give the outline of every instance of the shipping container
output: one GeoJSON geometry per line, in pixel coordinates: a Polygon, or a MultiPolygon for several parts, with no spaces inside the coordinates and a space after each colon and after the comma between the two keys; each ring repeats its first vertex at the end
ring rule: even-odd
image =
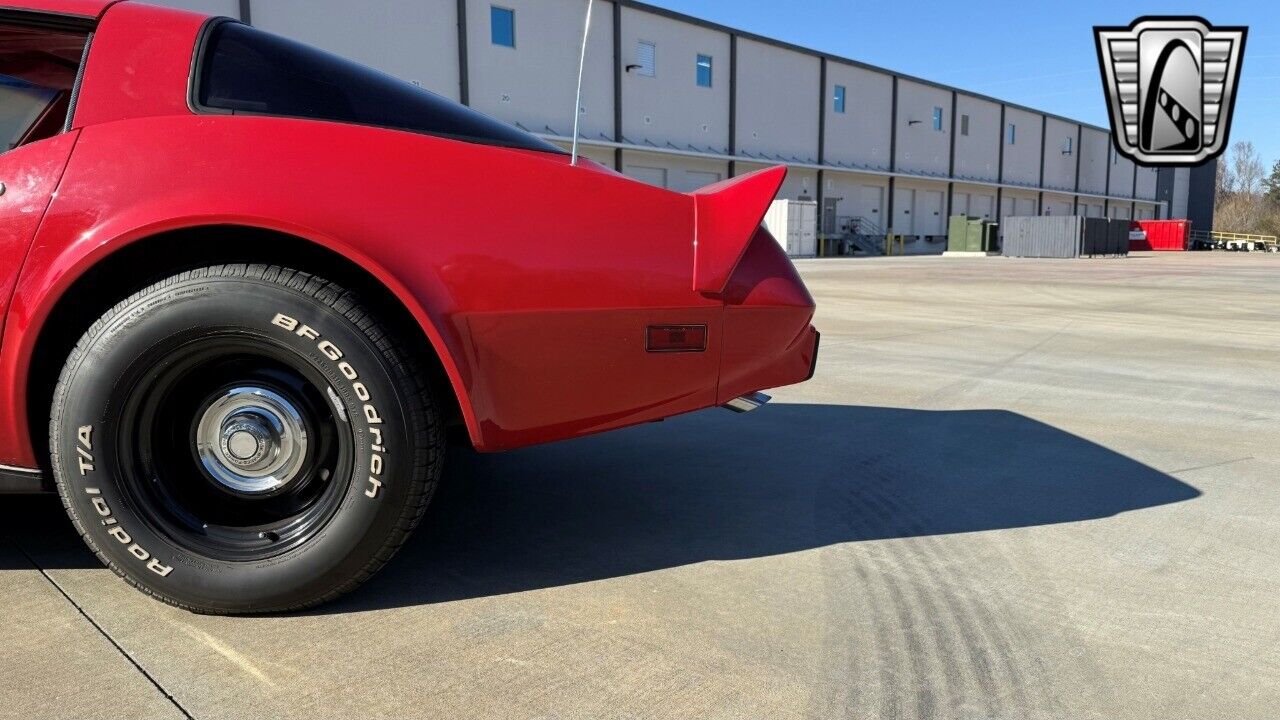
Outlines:
{"type": "Polygon", "coordinates": [[[817,203],[813,201],[774,200],[764,218],[764,225],[791,257],[815,257],[817,253],[817,203]]]}
{"type": "Polygon", "coordinates": [[[1083,218],[1068,216],[1063,217],[1045,216],[1011,216],[1003,219],[1003,255],[1011,257],[1058,258],[1072,258],[1081,256],[1083,229],[1083,218]]]}
{"type": "Polygon", "coordinates": [[[1190,220],[1180,220],[1143,220],[1132,222],[1130,230],[1130,251],[1185,251],[1189,248],[1191,229],[1190,220]]]}
{"type": "Polygon", "coordinates": [[[1011,257],[1066,258],[1127,255],[1129,221],[1077,216],[1005,217],[1004,228],[1003,255],[1011,257]]]}

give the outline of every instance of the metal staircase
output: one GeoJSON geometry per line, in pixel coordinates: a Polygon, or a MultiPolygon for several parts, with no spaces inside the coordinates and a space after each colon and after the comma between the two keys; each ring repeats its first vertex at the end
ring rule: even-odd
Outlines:
{"type": "Polygon", "coordinates": [[[853,216],[850,220],[851,225],[848,237],[851,243],[863,252],[869,255],[886,255],[886,231],[877,224],[869,219],[861,216],[853,216]]]}

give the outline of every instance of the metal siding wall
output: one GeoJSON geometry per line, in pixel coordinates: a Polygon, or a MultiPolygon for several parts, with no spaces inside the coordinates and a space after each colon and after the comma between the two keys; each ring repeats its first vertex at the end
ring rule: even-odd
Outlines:
{"type": "Polygon", "coordinates": [[[668,143],[687,151],[690,145],[704,152],[727,153],[730,146],[729,132],[730,76],[730,39],[727,34],[653,14],[624,7],[622,11],[621,60],[623,67],[636,63],[636,47],[641,40],[657,45],[657,77],[643,77],[634,71],[622,74],[623,135],[630,143],[664,146],[668,143]],[[696,85],[695,64],[698,53],[713,57],[713,85],[710,89],[696,85]]]}
{"type": "Polygon", "coordinates": [[[1136,191],[1135,198],[1149,200],[1156,199],[1157,189],[1158,169],[1143,167],[1136,169],[1136,191]]]}
{"type": "Polygon", "coordinates": [[[1103,194],[1107,191],[1107,164],[1111,140],[1108,134],[1085,127],[1082,134],[1080,145],[1080,179],[1079,192],[1103,194]]]}
{"type": "Polygon", "coordinates": [[[1184,219],[1188,217],[1188,205],[1190,193],[1191,168],[1174,168],[1174,174],[1172,200],[1170,206],[1170,217],[1174,219],[1184,219]]]}
{"type": "Polygon", "coordinates": [[[818,118],[816,105],[813,101],[820,91],[820,64],[818,58],[742,38],[738,44],[739,76],[736,143],[740,153],[766,157],[770,159],[814,163],[818,153],[818,118]]]}
{"type": "Polygon", "coordinates": [[[834,62],[828,62],[828,88],[825,94],[826,126],[825,156],[828,164],[844,164],[886,170],[890,167],[889,150],[891,131],[892,77],[888,75],[834,62]],[[846,113],[833,112],[834,88],[838,85],[846,87],[846,113]]]}
{"type": "Polygon", "coordinates": [[[1033,186],[1039,182],[1041,151],[1041,134],[1042,116],[1009,106],[1006,110],[1005,125],[1000,131],[1001,142],[1004,147],[1004,167],[1003,178],[1005,182],[1033,186]],[[1007,126],[1012,123],[1016,126],[1015,142],[1012,146],[1007,143],[1007,126]]]}
{"type": "Polygon", "coordinates": [[[950,150],[950,119],[951,93],[945,90],[900,79],[898,96],[896,155],[896,168],[901,171],[947,176],[948,171],[950,150]],[[936,106],[943,109],[942,131],[935,130],[933,124],[933,110],[936,106]]]}
{"type": "MultiPolygon", "coordinates": [[[[490,3],[486,0],[467,0],[470,106],[500,119],[519,124],[534,132],[569,136],[572,132],[581,35],[587,0],[502,0],[501,6],[515,11],[515,48],[494,45],[491,38],[490,3]]],[[[582,135],[599,140],[613,137],[612,3],[602,1],[595,4],[583,88],[582,135]]],[[[693,67],[691,59],[689,73],[692,79],[693,67]]]]}
{"type": "MultiPolygon", "coordinates": [[[[347,0],[256,0],[252,5],[253,25],[331,51],[412,82],[456,101],[459,96],[458,44],[456,23],[457,9],[455,0],[385,0],[376,4],[354,4],[347,0]]],[[[484,21],[487,43],[488,19],[486,7],[484,21]]]]}
{"type": "Polygon", "coordinates": [[[1045,127],[1044,187],[1048,189],[1067,190],[1075,191],[1076,154],[1081,150],[1076,145],[1079,125],[1052,118],[1046,118],[1045,127]],[[1063,154],[1068,140],[1071,144],[1070,154],[1063,154]]]}
{"type": "Polygon", "coordinates": [[[1117,157],[1111,168],[1110,185],[1108,189],[1108,194],[1121,197],[1132,197],[1135,166],[1132,161],[1122,156],[1117,157]]]}
{"type": "Polygon", "coordinates": [[[959,93],[957,100],[957,115],[969,115],[969,132],[967,136],[961,133],[961,122],[956,123],[956,143],[955,176],[961,178],[994,181],[999,177],[999,155],[1002,138],[999,131],[1000,117],[1000,105],[959,93]]]}
{"type": "Polygon", "coordinates": [[[1186,217],[1192,221],[1194,230],[1213,230],[1217,164],[1221,159],[1214,159],[1190,169],[1188,187],[1188,203],[1186,217]]]}

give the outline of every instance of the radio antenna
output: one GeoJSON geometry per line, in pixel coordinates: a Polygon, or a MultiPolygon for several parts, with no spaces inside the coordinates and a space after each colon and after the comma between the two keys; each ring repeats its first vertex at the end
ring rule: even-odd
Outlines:
{"type": "Polygon", "coordinates": [[[579,154],[579,131],[581,116],[581,111],[583,76],[585,71],[585,61],[594,0],[588,0],[581,50],[574,114],[571,165],[577,166],[579,154]]]}

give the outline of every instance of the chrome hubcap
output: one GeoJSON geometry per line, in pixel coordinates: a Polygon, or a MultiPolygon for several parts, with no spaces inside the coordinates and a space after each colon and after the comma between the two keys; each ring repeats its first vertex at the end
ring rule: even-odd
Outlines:
{"type": "Polygon", "coordinates": [[[201,417],[196,430],[197,453],[202,464],[216,482],[235,492],[249,494],[271,493],[287,485],[301,474],[307,453],[307,433],[302,417],[293,403],[275,392],[259,387],[232,388],[213,401],[201,417]]]}

